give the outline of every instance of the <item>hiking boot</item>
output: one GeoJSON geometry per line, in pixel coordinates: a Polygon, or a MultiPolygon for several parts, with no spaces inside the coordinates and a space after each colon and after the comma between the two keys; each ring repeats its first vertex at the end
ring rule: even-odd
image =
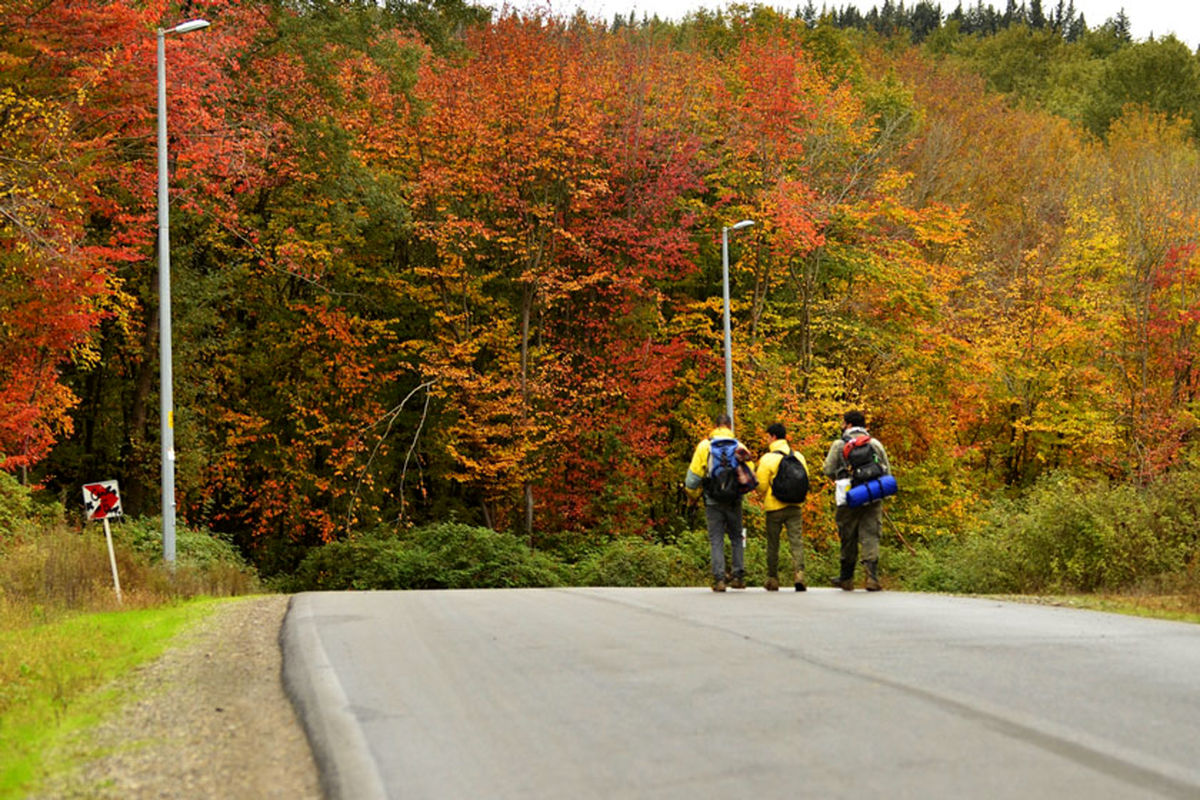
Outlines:
{"type": "Polygon", "coordinates": [[[832,586],[839,588],[845,591],[854,591],[854,583],[852,578],[840,578],[833,581],[832,586]]]}
{"type": "Polygon", "coordinates": [[[773,592],[777,592],[779,589],[779,583],[778,579],[774,577],[771,577],[766,580],[765,587],[766,591],[773,592]]]}
{"type": "Polygon", "coordinates": [[[866,574],[865,589],[870,592],[879,591],[882,589],[877,576],[877,561],[863,561],[866,574]]]}
{"type": "Polygon", "coordinates": [[[735,589],[745,589],[746,585],[744,579],[740,577],[732,579],[734,580],[729,584],[730,588],[735,589]]]}
{"type": "Polygon", "coordinates": [[[794,587],[796,592],[804,592],[807,588],[805,581],[805,575],[803,571],[797,571],[796,574],[794,587]]]}
{"type": "Polygon", "coordinates": [[[717,592],[726,592],[726,582],[722,580],[718,580],[713,583],[712,587],[712,591],[717,592]]]}

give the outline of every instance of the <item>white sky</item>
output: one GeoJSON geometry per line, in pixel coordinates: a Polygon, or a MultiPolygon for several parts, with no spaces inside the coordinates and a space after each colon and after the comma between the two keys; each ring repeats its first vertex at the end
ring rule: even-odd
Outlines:
{"type": "MultiPolygon", "coordinates": [[[[1195,0],[1074,0],[1076,11],[1084,15],[1089,28],[1096,28],[1124,8],[1135,40],[1143,40],[1152,35],[1159,37],[1172,33],[1194,50],[1200,45],[1200,3],[1195,0]]],[[[689,12],[699,8],[718,9],[729,5],[723,0],[547,0],[508,0],[508,4],[517,8],[550,7],[553,13],[566,17],[581,7],[589,16],[609,21],[616,12],[626,15],[633,10],[639,19],[643,14],[677,20],[689,12]]],[[[842,8],[853,3],[863,13],[874,7],[882,7],[884,0],[813,0],[815,8],[842,8]]],[[[804,7],[806,0],[759,0],[764,3],[788,12],[804,7]]],[[[940,4],[944,15],[954,10],[960,0],[932,0],[940,4]]],[[[1007,4],[1006,0],[984,0],[984,4],[1003,11],[1007,4]]],[[[1057,0],[1042,0],[1043,9],[1048,16],[1057,5],[1057,0]]],[[[964,9],[974,6],[977,0],[961,0],[964,9]]],[[[918,0],[906,0],[905,7],[913,6],[918,0]]]]}

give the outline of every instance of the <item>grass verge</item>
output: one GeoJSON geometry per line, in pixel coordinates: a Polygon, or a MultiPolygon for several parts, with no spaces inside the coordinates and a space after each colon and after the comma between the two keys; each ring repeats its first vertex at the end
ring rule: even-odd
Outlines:
{"type": "Polygon", "coordinates": [[[24,797],[59,765],[47,762],[47,756],[65,737],[94,724],[127,698],[118,680],[137,666],[158,657],[181,631],[212,613],[219,600],[197,598],[158,608],[72,615],[53,622],[0,631],[0,800],[24,797]]]}
{"type": "Polygon", "coordinates": [[[1075,608],[1197,624],[1200,623],[1200,610],[1193,595],[1121,595],[1100,593],[1073,595],[992,595],[998,599],[1010,601],[1075,608]]]}

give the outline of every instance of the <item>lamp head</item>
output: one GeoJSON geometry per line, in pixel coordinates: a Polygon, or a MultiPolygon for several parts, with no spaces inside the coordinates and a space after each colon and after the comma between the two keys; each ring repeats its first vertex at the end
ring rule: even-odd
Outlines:
{"type": "Polygon", "coordinates": [[[754,225],[756,221],[747,219],[736,223],[730,228],[733,230],[738,230],[754,225]]]}
{"type": "Polygon", "coordinates": [[[181,34],[186,33],[207,27],[211,24],[206,19],[193,19],[182,23],[166,32],[181,34]]]}

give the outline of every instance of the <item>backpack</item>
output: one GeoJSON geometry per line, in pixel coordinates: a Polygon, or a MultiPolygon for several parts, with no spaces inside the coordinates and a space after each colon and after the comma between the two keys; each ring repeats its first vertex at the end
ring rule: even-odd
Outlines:
{"type": "Polygon", "coordinates": [[[868,434],[861,434],[851,439],[847,440],[843,448],[843,456],[848,465],[850,471],[851,485],[856,486],[881,477],[885,474],[883,465],[879,463],[876,451],[870,444],[871,438],[868,434]]]}
{"type": "Polygon", "coordinates": [[[809,480],[807,472],[803,464],[790,449],[787,454],[783,455],[779,463],[777,472],[771,483],[771,490],[776,499],[785,503],[800,503],[805,501],[809,487],[809,480]]]}
{"type": "Polygon", "coordinates": [[[736,453],[740,445],[735,438],[720,438],[711,440],[707,473],[704,483],[704,491],[713,500],[723,503],[733,503],[740,500],[742,495],[751,491],[758,485],[751,469],[737,460],[736,453]]]}

